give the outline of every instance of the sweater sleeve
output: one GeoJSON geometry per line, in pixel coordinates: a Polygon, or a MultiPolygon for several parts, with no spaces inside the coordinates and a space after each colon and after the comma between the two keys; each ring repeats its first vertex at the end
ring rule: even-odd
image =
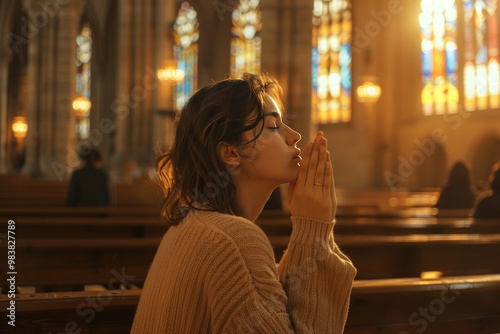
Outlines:
{"type": "Polygon", "coordinates": [[[333,231],[335,222],[325,222],[299,217],[292,217],[293,229],[288,248],[282,258],[279,265],[279,276],[288,297],[288,310],[293,326],[298,333],[342,333],[347,319],[352,283],[357,271],[348,257],[341,252],[334,239],[333,231]]]}
{"type": "Polygon", "coordinates": [[[272,249],[267,237],[259,227],[253,224],[248,224],[235,231],[225,231],[229,234],[219,233],[211,237],[211,256],[207,264],[211,269],[206,282],[210,300],[212,319],[212,332],[217,333],[342,333],[346,319],[352,282],[355,274],[355,270],[348,258],[339,251],[333,240],[333,223],[318,222],[303,218],[292,218],[294,225],[289,247],[281,262],[278,274],[272,249]]]}

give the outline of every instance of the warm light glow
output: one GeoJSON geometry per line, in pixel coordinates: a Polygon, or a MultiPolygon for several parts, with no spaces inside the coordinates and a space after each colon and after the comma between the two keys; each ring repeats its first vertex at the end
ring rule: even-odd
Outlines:
{"type": "Polygon", "coordinates": [[[360,86],[358,86],[357,91],[357,97],[359,102],[364,103],[376,103],[381,95],[381,87],[373,82],[371,81],[366,81],[360,86]]]}
{"type": "Polygon", "coordinates": [[[14,117],[13,119],[12,126],[12,130],[16,139],[20,140],[24,138],[25,138],[28,128],[26,117],[18,116],[20,117],[14,117]]]}
{"type": "Polygon", "coordinates": [[[76,114],[79,118],[82,117],[88,116],[90,110],[92,105],[91,101],[86,97],[82,95],[79,95],[74,99],[72,103],[72,107],[76,114]]]}
{"type": "Polygon", "coordinates": [[[177,67],[176,61],[168,61],[161,65],[156,72],[158,79],[164,82],[172,84],[176,84],[182,82],[185,76],[185,72],[177,67]]]}
{"type": "Polygon", "coordinates": [[[423,280],[428,280],[439,279],[442,277],[443,273],[440,271],[424,271],[426,272],[421,272],[420,277],[423,280]]]}

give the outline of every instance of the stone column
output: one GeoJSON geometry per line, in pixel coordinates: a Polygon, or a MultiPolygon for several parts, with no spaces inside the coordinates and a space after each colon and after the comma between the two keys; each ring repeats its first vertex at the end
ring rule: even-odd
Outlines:
{"type": "Polygon", "coordinates": [[[262,0],[261,7],[263,25],[262,32],[262,69],[277,77],[284,90],[285,95],[284,102],[292,126],[301,133],[304,139],[301,143],[306,143],[314,129],[311,124],[311,71],[312,61],[311,57],[312,41],[312,13],[313,5],[312,1],[290,0],[292,1],[262,0]]]}
{"type": "Polygon", "coordinates": [[[0,174],[7,174],[9,171],[9,162],[7,146],[8,146],[8,134],[11,130],[10,126],[11,124],[8,118],[7,103],[8,81],[8,76],[9,64],[12,54],[9,48],[3,46],[0,50],[0,123],[1,127],[0,136],[0,174]]]}
{"type": "Polygon", "coordinates": [[[55,150],[56,135],[54,126],[56,121],[55,112],[54,99],[55,93],[53,84],[55,79],[54,76],[57,65],[57,61],[54,55],[55,47],[56,31],[55,27],[56,23],[56,19],[52,18],[40,33],[40,69],[39,73],[40,93],[39,99],[40,117],[39,121],[40,127],[40,135],[42,139],[40,143],[41,161],[41,170],[46,175],[50,175],[53,171],[52,163],[55,161],[56,148],[55,150]]]}
{"type": "Polygon", "coordinates": [[[78,153],[86,148],[77,146],[76,135],[76,117],[72,108],[72,101],[75,95],[76,75],[76,67],[75,63],[76,55],[76,37],[78,33],[78,28],[84,4],[84,0],[71,0],[67,4],[60,6],[57,16],[58,22],[58,26],[56,34],[57,41],[55,51],[55,56],[57,61],[54,74],[55,83],[54,102],[54,156],[55,160],[51,163],[52,168],[49,177],[55,177],[60,180],[68,178],[72,169],[78,165],[78,153]]]}
{"type": "Polygon", "coordinates": [[[40,28],[34,22],[39,13],[34,1],[27,0],[23,2],[30,24],[30,29],[28,45],[28,55],[27,76],[29,81],[28,86],[28,96],[26,116],[27,117],[28,131],[25,140],[26,154],[25,163],[21,171],[21,175],[33,177],[42,177],[40,165],[40,134],[39,111],[38,105],[39,101],[39,75],[39,54],[40,42],[38,33],[40,28]]]}
{"type": "Polygon", "coordinates": [[[129,158],[129,154],[131,139],[131,115],[134,111],[133,106],[133,102],[131,99],[132,80],[131,72],[133,41],[132,31],[133,21],[133,0],[121,0],[118,4],[118,30],[117,57],[116,61],[117,73],[116,79],[117,87],[116,91],[117,95],[111,106],[116,127],[115,147],[115,151],[110,163],[110,169],[111,177],[116,181],[122,180],[121,169],[124,162],[129,158]]]}

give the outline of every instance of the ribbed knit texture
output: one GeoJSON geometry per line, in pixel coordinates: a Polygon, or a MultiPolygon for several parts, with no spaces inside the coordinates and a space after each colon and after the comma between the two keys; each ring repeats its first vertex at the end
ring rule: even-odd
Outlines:
{"type": "Polygon", "coordinates": [[[259,226],[243,218],[214,212],[199,211],[191,214],[178,226],[170,228],[163,238],[148,274],[133,323],[132,333],[150,334],[161,333],[183,334],[224,333],[342,333],[347,317],[351,289],[356,271],[351,262],[338,248],[334,242],[333,231],[334,223],[317,221],[305,218],[292,217],[293,229],[289,246],[277,269],[270,241],[259,226]]]}

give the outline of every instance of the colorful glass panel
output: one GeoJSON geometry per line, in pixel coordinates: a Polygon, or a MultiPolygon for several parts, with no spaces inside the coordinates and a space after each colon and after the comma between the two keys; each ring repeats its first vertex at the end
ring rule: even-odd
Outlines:
{"type": "MultiPolygon", "coordinates": [[[[82,95],[91,100],[91,71],[92,49],[92,33],[89,22],[83,24],[80,33],[76,38],[76,64],[77,68],[76,81],[76,90],[75,88],[76,95],[82,95]]],[[[77,122],[77,131],[79,138],[84,139],[89,136],[90,127],[90,123],[89,119],[90,111],[86,115],[82,115],[80,119],[77,122]]]]}
{"type": "Polygon", "coordinates": [[[466,111],[481,110],[500,107],[500,77],[498,35],[498,15],[497,0],[463,0],[464,22],[465,62],[463,70],[464,80],[464,103],[466,111]]]}
{"type": "Polygon", "coordinates": [[[262,25],[261,20],[261,13],[258,8],[260,0],[241,0],[239,6],[233,11],[232,18],[233,26],[232,31],[233,37],[231,41],[230,72],[231,77],[239,77],[243,72],[258,73],[261,71],[261,42],[260,33],[262,25]]]}
{"type": "Polygon", "coordinates": [[[421,5],[422,11],[419,17],[421,33],[421,61],[423,86],[421,98],[424,115],[457,113],[458,109],[459,96],[458,89],[458,78],[457,74],[458,64],[457,37],[457,7],[454,0],[422,0],[421,5]]]}
{"type": "Polygon", "coordinates": [[[197,74],[198,52],[198,47],[197,42],[199,37],[197,13],[188,2],[183,2],[179,10],[174,26],[174,39],[175,37],[174,54],[178,68],[185,72],[184,80],[175,86],[174,99],[174,109],[180,111],[190,96],[194,93],[197,88],[197,74]]]}
{"type": "Polygon", "coordinates": [[[313,11],[313,29],[312,70],[312,122],[317,123],[342,123],[351,121],[351,106],[352,76],[351,72],[352,58],[351,46],[352,32],[351,3],[346,0],[315,0],[313,11]]]}

